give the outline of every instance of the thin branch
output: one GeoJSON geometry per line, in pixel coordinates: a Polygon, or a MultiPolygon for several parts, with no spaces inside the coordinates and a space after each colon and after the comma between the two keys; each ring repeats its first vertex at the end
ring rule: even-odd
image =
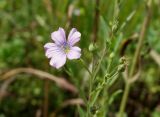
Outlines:
{"type": "Polygon", "coordinates": [[[154,50],[152,49],[149,54],[150,54],[150,55],[155,62],[160,66],[160,54],[159,54],[154,50]]]}
{"type": "Polygon", "coordinates": [[[139,68],[138,72],[132,77],[129,79],[128,80],[129,83],[134,83],[136,81],[138,81],[136,80],[140,77],[141,73],[141,69],[139,68]]]}
{"type": "MultiPolygon", "coordinates": [[[[139,57],[140,57],[140,53],[142,48],[145,36],[147,30],[150,22],[151,16],[151,8],[152,0],[148,0],[147,5],[147,14],[145,18],[141,29],[140,36],[138,42],[138,43],[135,54],[133,60],[133,61],[130,72],[128,80],[134,75],[138,61],[139,57]]],[[[131,83],[127,82],[126,81],[125,88],[122,99],[120,106],[119,113],[119,117],[123,117],[125,108],[126,106],[127,99],[129,94],[130,88],[131,83]]],[[[137,81],[137,76],[136,79],[137,81]]]]}
{"type": "Polygon", "coordinates": [[[70,105],[85,105],[84,101],[80,98],[76,98],[78,99],[70,99],[65,101],[62,105],[63,108],[70,105]]]}
{"type": "Polygon", "coordinates": [[[0,88],[0,101],[7,95],[7,91],[8,87],[15,79],[15,77],[11,77],[13,78],[8,79],[4,82],[3,83],[0,88]]]}
{"type": "Polygon", "coordinates": [[[128,65],[123,73],[122,71],[122,73],[123,77],[126,83],[128,79],[128,65]]]}
{"type": "Polygon", "coordinates": [[[130,76],[131,78],[134,74],[136,67],[139,57],[143,44],[145,37],[146,32],[148,28],[147,28],[149,25],[151,17],[151,0],[148,0],[147,9],[147,15],[144,20],[141,30],[138,43],[137,47],[133,60],[132,66],[131,67],[130,76]]]}
{"type": "Polygon", "coordinates": [[[70,91],[74,93],[77,93],[78,92],[77,88],[66,80],[67,79],[57,77],[49,73],[39,70],[31,68],[18,68],[11,70],[2,75],[1,74],[1,78],[0,80],[4,80],[12,77],[18,74],[23,73],[27,73],[32,74],[38,76],[38,78],[43,79],[47,79],[55,82],[58,86],[62,88],[70,91]]]}

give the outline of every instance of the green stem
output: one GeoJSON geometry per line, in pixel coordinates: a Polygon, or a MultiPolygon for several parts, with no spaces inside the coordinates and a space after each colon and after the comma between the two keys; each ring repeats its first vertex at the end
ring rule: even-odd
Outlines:
{"type": "MultiPolygon", "coordinates": [[[[92,107],[95,103],[99,95],[99,94],[102,90],[103,89],[107,89],[103,87],[107,87],[105,85],[99,89],[98,90],[95,95],[91,103],[91,105],[92,107]]],[[[106,78],[105,77],[103,78],[104,80],[101,85],[104,85],[102,84],[107,82],[108,79],[112,79],[113,78],[117,76],[115,75],[119,75],[118,74],[117,70],[113,75],[108,78],[107,79],[106,81],[106,78]]]]}
{"type": "MultiPolygon", "coordinates": [[[[147,9],[148,7],[147,11],[147,15],[144,20],[141,30],[139,38],[138,44],[133,60],[129,76],[127,77],[129,77],[128,80],[130,80],[134,74],[138,60],[139,56],[140,56],[140,52],[142,48],[144,40],[145,35],[147,30],[147,28],[149,24],[151,12],[151,6],[152,0],[148,0],[148,4],[149,2],[147,9]]],[[[131,83],[130,83],[127,81],[126,80],[125,88],[121,103],[119,113],[119,117],[123,117],[123,116],[125,109],[129,93],[130,89],[130,87],[131,83]]]]}
{"type": "Polygon", "coordinates": [[[126,103],[128,96],[130,88],[130,84],[128,83],[126,83],[124,92],[121,103],[120,107],[119,116],[119,117],[123,117],[126,104],[126,103]]]}
{"type": "Polygon", "coordinates": [[[113,59],[111,58],[110,57],[109,62],[107,68],[107,73],[109,73],[110,69],[113,59]]]}
{"type": "MultiPolygon", "coordinates": [[[[93,75],[92,76],[93,72],[92,74],[88,67],[85,63],[84,60],[80,58],[80,61],[85,69],[87,70],[90,76],[89,79],[89,97],[88,97],[90,101],[90,97],[90,96],[92,88],[92,81],[93,77],[92,79],[93,75]]],[[[90,117],[90,102],[89,100],[87,103],[87,116],[85,117],[90,117]]]]}
{"type": "Polygon", "coordinates": [[[102,55],[98,63],[98,66],[97,64],[95,71],[93,67],[93,69],[92,73],[93,71],[93,81],[94,81],[99,70],[103,59],[105,55],[106,51],[106,44],[103,50],[102,55]]]}
{"type": "MultiPolygon", "coordinates": [[[[105,117],[106,116],[106,111],[108,110],[108,108],[106,108],[106,104],[107,103],[106,101],[108,97],[108,91],[107,90],[108,90],[108,86],[104,86],[104,88],[103,88],[103,97],[106,97],[102,99],[103,106],[101,111],[102,113],[101,113],[103,117],[105,117]],[[106,110],[107,109],[107,110],[106,110]]],[[[113,61],[114,53],[111,53],[109,58],[109,62],[107,67],[107,74],[109,74],[110,73],[110,69],[113,61]]],[[[111,78],[113,78],[116,73],[112,75],[109,79],[111,78]]],[[[108,80],[108,79],[107,79],[108,80]]]]}
{"type": "Polygon", "coordinates": [[[90,99],[91,101],[90,97],[91,99],[92,86],[92,79],[93,79],[91,74],[91,77],[89,79],[89,98],[88,96],[89,100],[87,106],[87,117],[90,117],[91,115],[90,110],[91,106],[90,99]]]}
{"type": "Polygon", "coordinates": [[[92,76],[92,74],[89,69],[88,66],[87,67],[83,59],[80,58],[80,61],[85,69],[87,70],[90,76],[92,76]]]}
{"type": "MultiPolygon", "coordinates": [[[[102,50],[102,55],[99,61],[97,66],[95,68],[97,69],[94,70],[94,59],[92,60],[93,66],[92,67],[93,69],[92,70],[91,77],[89,79],[89,100],[87,106],[87,117],[90,117],[91,116],[90,109],[93,105],[91,102],[91,96],[93,83],[95,79],[100,68],[101,64],[106,52],[106,47],[105,45],[103,52],[102,50]]],[[[98,92],[97,96],[99,94],[98,92]]]]}

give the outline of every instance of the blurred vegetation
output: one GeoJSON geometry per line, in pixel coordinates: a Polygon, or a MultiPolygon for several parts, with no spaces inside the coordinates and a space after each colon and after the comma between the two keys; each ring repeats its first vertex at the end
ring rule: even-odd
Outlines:
{"type": "MultiPolygon", "coordinates": [[[[76,27],[81,32],[82,36],[79,45],[82,49],[82,57],[89,66],[93,54],[88,50],[92,43],[93,30],[94,26],[94,17],[96,4],[95,0],[0,0],[0,74],[6,73],[9,70],[22,67],[33,68],[48,72],[56,76],[63,77],[73,84],[78,88],[82,88],[83,92],[87,86],[86,77],[84,70],[78,61],[68,61],[64,68],[57,70],[49,66],[47,58],[45,57],[43,45],[47,42],[51,41],[50,37],[50,33],[58,29],[58,27],[64,27],[68,32],[72,27],[76,27]],[[72,6],[74,8],[71,12],[71,17],[67,14],[72,6]],[[69,75],[66,69],[71,73],[69,75]]],[[[146,35],[145,36],[145,43],[141,52],[142,58],[141,62],[142,72],[140,77],[137,82],[132,85],[127,105],[126,111],[129,117],[160,117],[160,67],[150,55],[150,50],[153,50],[160,54],[160,0],[153,0],[152,9],[152,18],[146,35]]],[[[117,51],[113,63],[114,63],[113,67],[117,65],[125,41],[135,34],[139,34],[146,13],[145,8],[145,0],[120,0],[119,8],[116,8],[115,1],[117,0],[100,0],[100,7],[98,8],[100,12],[98,36],[96,44],[97,48],[95,52],[97,56],[100,56],[103,45],[107,42],[109,46],[108,53],[112,52],[118,40],[120,41],[117,46],[117,51]],[[113,32],[113,38],[110,40],[111,32],[113,32]],[[123,28],[119,28],[124,24],[125,24],[123,28]],[[117,28],[113,29],[114,24],[117,28]]],[[[45,96],[44,98],[46,81],[38,79],[34,76],[29,74],[21,74],[14,76],[16,79],[9,86],[7,90],[7,95],[0,102],[0,117],[32,117],[34,116],[39,117],[38,112],[42,116],[45,96]]],[[[53,82],[48,82],[49,91],[48,96],[49,96],[48,115],[52,116],[56,113],[57,116],[64,117],[74,117],[78,116],[77,106],[73,106],[71,105],[63,107],[63,103],[67,100],[74,98],[81,98],[81,93],[75,94],[69,91],[61,89],[53,82]]],[[[109,112],[106,116],[113,117],[118,111],[122,95],[121,92],[115,99],[109,107],[109,112]]],[[[130,63],[137,44],[137,40],[135,40],[128,45],[124,52],[127,57],[129,62],[130,63]]],[[[115,83],[109,90],[110,95],[119,88],[124,89],[124,81],[121,75],[115,83]]],[[[104,73],[108,62],[108,58],[104,58],[99,77],[104,73]]],[[[2,86],[5,81],[0,80],[0,86],[2,86]]]]}

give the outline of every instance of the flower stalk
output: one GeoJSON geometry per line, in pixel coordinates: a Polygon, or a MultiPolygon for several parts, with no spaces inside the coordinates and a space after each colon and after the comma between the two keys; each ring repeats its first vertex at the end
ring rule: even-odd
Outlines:
{"type": "Polygon", "coordinates": [[[151,16],[151,8],[152,0],[148,0],[147,5],[147,14],[144,20],[141,30],[138,43],[137,47],[133,60],[129,76],[128,77],[128,78],[125,83],[125,87],[124,92],[120,106],[119,115],[119,117],[123,117],[125,108],[126,106],[126,104],[128,97],[131,85],[133,82],[132,83],[128,81],[132,80],[131,79],[133,75],[134,75],[138,60],[140,56],[140,54],[143,44],[146,32],[150,22],[151,16]]]}

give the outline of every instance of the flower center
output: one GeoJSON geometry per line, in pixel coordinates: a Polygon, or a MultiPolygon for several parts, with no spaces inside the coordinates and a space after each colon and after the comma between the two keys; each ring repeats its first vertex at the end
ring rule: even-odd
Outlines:
{"type": "Polygon", "coordinates": [[[70,45],[66,42],[65,42],[62,47],[65,53],[68,53],[70,50],[70,45]]]}

